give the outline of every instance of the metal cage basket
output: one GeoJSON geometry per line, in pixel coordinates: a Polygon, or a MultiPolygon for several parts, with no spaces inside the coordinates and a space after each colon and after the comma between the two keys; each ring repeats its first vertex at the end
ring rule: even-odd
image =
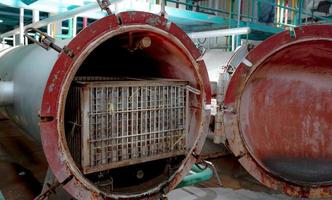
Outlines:
{"type": "Polygon", "coordinates": [[[75,124],[80,124],[79,128],[74,131],[69,139],[69,146],[80,144],[81,148],[80,153],[75,147],[69,147],[73,152],[76,162],[80,163],[84,173],[91,173],[134,164],[182,155],[186,154],[187,148],[186,138],[188,133],[188,99],[189,93],[187,89],[188,82],[184,81],[163,79],[151,79],[147,80],[134,80],[92,81],[77,82],[71,89],[72,93],[70,96],[72,102],[77,102],[80,106],[80,116],[74,115],[75,124]]]}

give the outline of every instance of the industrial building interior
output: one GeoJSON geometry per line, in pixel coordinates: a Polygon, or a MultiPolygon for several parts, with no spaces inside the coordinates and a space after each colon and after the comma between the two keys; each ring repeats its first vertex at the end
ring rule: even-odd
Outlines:
{"type": "Polygon", "coordinates": [[[0,0],[0,200],[51,200],[92,199],[247,200],[332,199],[332,0],[0,0]]]}

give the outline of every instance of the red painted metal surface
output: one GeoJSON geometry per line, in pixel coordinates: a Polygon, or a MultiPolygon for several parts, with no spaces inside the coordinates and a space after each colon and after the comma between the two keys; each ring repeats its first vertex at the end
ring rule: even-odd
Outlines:
{"type": "MultiPolygon", "coordinates": [[[[77,167],[75,166],[65,143],[65,139],[62,127],[64,114],[64,96],[70,85],[69,85],[79,67],[80,57],[84,57],[88,52],[91,45],[108,34],[114,32],[125,33],[127,28],[138,25],[147,26],[152,30],[166,32],[168,37],[172,39],[167,40],[160,35],[161,44],[168,45],[172,54],[164,54],[165,65],[160,72],[160,73],[172,78],[181,78],[189,81],[191,85],[201,90],[201,96],[202,102],[210,103],[211,96],[208,76],[204,62],[199,62],[195,60],[200,57],[200,53],[187,35],[174,24],[157,15],[140,12],[127,12],[116,15],[112,15],[104,18],[92,24],[77,35],[68,45],[75,55],[74,59],[70,58],[63,53],[61,53],[49,77],[47,85],[44,94],[40,115],[43,120],[40,124],[41,135],[44,151],[51,168],[58,181],[62,182],[71,177],[73,178],[63,187],[75,197],[81,199],[105,199],[120,198],[129,199],[133,197],[126,196],[106,194],[98,190],[85,180],[77,167]],[[179,57],[185,61],[178,67],[176,63],[179,57]],[[196,65],[192,64],[189,58],[185,57],[186,53],[191,56],[196,65]],[[173,41],[179,41],[171,47],[173,41]],[[178,52],[176,58],[173,52],[178,52]],[[169,66],[177,66],[174,68],[169,66]]],[[[198,103],[201,107],[195,114],[198,120],[196,123],[196,135],[191,136],[193,147],[186,159],[183,162],[183,166],[178,171],[175,176],[170,178],[168,185],[163,188],[166,192],[172,189],[180,182],[182,178],[190,169],[196,159],[190,155],[194,150],[197,154],[201,151],[204,141],[209,119],[209,113],[204,111],[202,103],[198,103]]],[[[134,198],[152,196],[161,191],[150,191],[146,193],[134,198]]],[[[163,55],[157,55],[164,49],[158,48],[149,54],[157,58],[163,55]]]]}
{"type": "Polygon", "coordinates": [[[279,189],[292,196],[305,197],[321,197],[332,196],[332,105],[332,26],[326,25],[318,25],[296,28],[294,36],[288,31],[279,34],[265,41],[250,52],[246,57],[247,61],[241,63],[231,80],[225,99],[225,117],[224,121],[227,138],[231,148],[235,155],[240,157],[240,163],[245,167],[247,171],[263,184],[274,189],[279,189]]]}

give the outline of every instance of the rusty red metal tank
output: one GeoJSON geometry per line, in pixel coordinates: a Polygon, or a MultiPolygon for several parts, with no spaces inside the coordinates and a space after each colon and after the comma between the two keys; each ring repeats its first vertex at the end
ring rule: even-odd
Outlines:
{"type": "Polygon", "coordinates": [[[0,73],[2,93],[7,95],[1,98],[2,111],[11,119],[37,140],[41,141],[49,166],[57,180],[75,199],[158,199],[176,186],[189,171],[200,153],[206,136],[209,122],[210,112],[205,106],[210,103],[211,98],[209,80],[204,62],[200,59],[201,54],[187,35],[173,23],[158,15],[142,12],[124,12],[116,15],[110,15],[95,22],[83,30],[71,41],[55,42],[61,44],[65,43],[67,51],[59,54],[52,50],[47,51],[36,45],[18,47],[3,53],[0,59],[0,73]],[[88,135],[80,134],[85,131],[88,135]],[[86,89],[90,89],[86,96],[86,89]]]}
{"type": "Polygon", "coordinates": [[[263,42],[247,54],[237,68],[229,84],[224,103],[225,105],[224,122],[227,141],[231,149],[245,169],[254,177],[263,184],[271,188],[280,190],[290,195],[300,197],[332,197],[332,191],[332,61],[332,25],[314,25],[296,28],[292,31],[286,31],[276,35],[263,42]]]}

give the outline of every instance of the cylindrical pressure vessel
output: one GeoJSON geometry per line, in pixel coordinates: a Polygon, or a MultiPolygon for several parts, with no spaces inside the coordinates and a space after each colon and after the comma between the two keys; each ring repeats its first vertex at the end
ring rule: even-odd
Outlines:
{"type": "Polygon", "coordinates": [[[59,54],[51,49],[47,51],[36,45],[16,47],[1,53],[0,62],[0,99],[1,111],[34,138],[42,143],[46,158],[55,177],[71,195],[78,199],[112,199],[157,198],[176,187],[195,162],[204,142],[208,127],[210,112],[205,106],[210,103],[211,96],[208,75],[199,51],[185,33],[174,24],[157,15],[141,12],[126,12],[115,15],[111,15],[97,21],[82,31],[71,41],[54,42],[61,47],[65,45],[67,50],[71,51],[73,55],[69,56],[64,52],[59,54]]]}
{"type": "Polygon", "coordinates": [[[239,159],[244,168],[254,177],[263,184],[271,188],[281,190],[290,195],[300,197],[332,197],[332,64],[332,25],[313,25],[296,28],[292,31],[285,31],[270,38],[260,44],[243,57],[229,83],[224,102],[224,123],[227,140],[231,150],[239,159]]]}

